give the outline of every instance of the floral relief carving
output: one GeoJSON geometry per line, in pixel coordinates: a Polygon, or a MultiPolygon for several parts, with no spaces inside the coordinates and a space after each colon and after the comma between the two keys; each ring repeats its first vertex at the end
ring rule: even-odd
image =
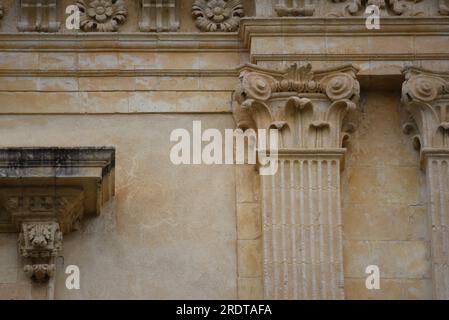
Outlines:
{"type": "Polygon", "coordinates": [[[77,3],[81,13],[80,18],[80,26],[83,31],[110,32],[117,31],[120,25],[126,22],[128,12],[123,0],[93,0],[88,2],[85,0],[78,0],[77,3]]]}
{"type": "Polygon", "coordinates": [[[346,3],[343,7],[343,12],[332,12],[327,15],[330,16],[356,16],[363,15],[367,7],[373,5],[377,6],[380,10],[382,15],[386,15],[411,16],[424,15],[423,11],[415,10],[414,5],[422,1],[423,0],[331,0],[332,2],[337,3],[346,3]]]}
{"type": "Polygon", "coordinates": [[[243,5],[240,0],[195,0],[192,7],[192,15],[195,20],[196,25],[201,31],[214,32],[220,31],[223,32],[232,32],[238,30],[240,20],[244,15],[244,10],[243,5]]]}

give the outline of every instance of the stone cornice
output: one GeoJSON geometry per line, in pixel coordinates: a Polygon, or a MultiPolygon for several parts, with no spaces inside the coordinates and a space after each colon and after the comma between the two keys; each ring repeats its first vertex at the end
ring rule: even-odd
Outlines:
{"type": "Polygon", "coordinates": [[[86,51],[197,51],[245,51],[250,49],[250,39],[255,36],[284,36],[305,35],[330,36],[334,35],[357,36],[414,35],[449,35],[449,17],[382,17],[382,28],[378,30],[368,30],[365,25],[365,19],[358,17],[322,18],[312,17],[295,17],[271,18],[255,17],[242,18],[240,32],[198,33],[169,32],[163,33],[146,33],[142,32],[128,33],[0,33],[0,50],[43,51],[75,51],[79,50],[86,51]]]}
{"type": "Polygon", "coordinates": [[[53,33],[0,33],[0,50],[41,51],[97,51],[172,51],[176,52],[193,51],[240,51],[245,50],[242,45],[237,33],[174,33],[75,33],[71,34],[53,33]]]}

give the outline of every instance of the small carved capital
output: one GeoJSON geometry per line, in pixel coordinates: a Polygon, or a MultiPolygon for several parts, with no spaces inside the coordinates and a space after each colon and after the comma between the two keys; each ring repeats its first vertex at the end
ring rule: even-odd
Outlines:
{"type": "Polygon", "coordinates": [[[425,13],[417,7],[417,3],[424,1],[422,0],[329,0],[332,2],[338,4],[340,11],[334,11],[328,14],[330,16],[363,16],[367,7],[373,5],[378,7],[382,16],[415,16],[424,15],[425,13]]]}

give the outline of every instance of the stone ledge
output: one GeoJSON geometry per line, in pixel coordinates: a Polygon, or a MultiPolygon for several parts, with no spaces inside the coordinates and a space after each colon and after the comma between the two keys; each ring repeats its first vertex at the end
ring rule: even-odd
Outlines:
{"type": "Polygon", "coordinates": [[[65,234],[75,228],[71,217],[80,218],[84,215],[99,215],[102,205],[114,196],[114,189],[115,149],[107,147],[98,148],[94,147],[74,148],[0,148],[0,232],[17,232],[23,220],[43,220],[54,219],[60,223],[61,229],[65,234]]]}

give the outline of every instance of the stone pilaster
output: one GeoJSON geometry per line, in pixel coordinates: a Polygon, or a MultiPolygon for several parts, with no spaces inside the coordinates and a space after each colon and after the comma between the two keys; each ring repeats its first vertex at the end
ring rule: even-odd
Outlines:
{"type": "Polygon", "coordinates": [[[177,0],[141,0],[140,2],[139,27],[140,31],[147,32],[174,32],[178,30],[180,25],[179,14],[180,5],[177,0]]]}
{"type": "Polygon", "coordinates": [[[422,167],[426,174],[428,214],[431,222],[431,241],[433,284],[434,299],[449,299],[449,165],[449,74],[437,73],[415,68],[409,68],[404,71],[406,79],[403,85],[402,107],[409,113],[410,118],[404,127],[406,133],[414,133],[413,137],[415,149],[420,150],[422,167]]]}
{"type": "Polygon", "coordinates": [[[342,228],[340,202],[340,176],[345,150],[341,145],[355,125],[346,122],[348,112],[355,109],[359,96],[359,85],[355,77],[357,70],[350,66],[313,73],[309,64],[300,68],[294,65],[284,72],[275,72],[254,67],[245,67],[240,76],[240,84],[236,91],[237,105],[234,112],[238,127],[264,129],[275,128],[279,129],[278,171],[273,175],[261,176],[261,199],[263,234],[263,264],[264,298],[271,299],[344,299],[344,287],[342,257],[342,228]]]}

